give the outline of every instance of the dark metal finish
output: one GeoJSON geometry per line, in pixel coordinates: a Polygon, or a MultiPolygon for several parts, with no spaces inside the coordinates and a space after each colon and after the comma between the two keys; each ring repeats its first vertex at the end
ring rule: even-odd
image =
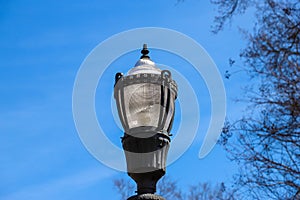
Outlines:
{"type": "Polygon", "coordinates": [[[150,59],[149,55],[148,57],[149,51],[147,47],[147,44],[144,44],[143,47],[142,51],[141,49],[142,56],[139,58],[144,59],[142,58],[150,59]]]}
{"type": "Polygon", "coordinates": [[[113,86],[115,86],[120,78],[123,77],[123,73],[118,72],[117,74],[116,72],[115,79],[115,85],[113,86]]]}
{"type": "Polygon", "coordinates": [[[177,95],[177,85],[175,81],[173,80],[172,79],[171,74],[169,71],[165,70],[163,70],[160,75],[158,74],[147,74],[147,73],[131,75],[127,76],[123,76],[121,72],[116,73],[115,77],[116,83],[115,81],[115,86],[114,90],[119,89],[122,87],[123,87],[134,84],[145,83],[150,83],[157,84],[168,87],[169,88],[175,93],[175,98],[177,95]],[[168,72],[169,74],[167,75],[164,73],[168,72]]]}
{"type": "Polygon", "coordinates": [[[131,135],[129,135],[125,133],[124,137],[122,138],[122,142],[124,150],[135,153],[148,153],[153,152],[159,150],[167,145],[169,145],[170,141],[170,137],[165,134],[157,133],[153,132],[151,137],[147,137],[143,138],[139,137],[135,137],[131,135]]]}
{"type": "MultiPolygon", "coordinates": [[[[122,139],[123,148],[125,153],[127,163],[128,175],[136,182],[138,186],[137,191],[138,194],[155,193],[156,191],[156,184],[159,179],[165,174],[166,170],[165,164],[170,143],[170,139],[168,135],[155,132],[151,132],[153,136],[146,138],[139,138],[126,134],[122,139]],[[144,160],[139,159],[141,153],[147,154],[149,159],[145,166],[144,160]]],[[[143,134],[143,131],[141,130],[140,134],[143,134]]]]}

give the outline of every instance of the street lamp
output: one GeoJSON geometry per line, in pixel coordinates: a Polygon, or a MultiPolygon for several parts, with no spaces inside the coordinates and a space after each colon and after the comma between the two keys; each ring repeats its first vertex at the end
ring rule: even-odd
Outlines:
{"type": "Polygon", "coordinates": [[[172,79],[170,71],[158,69],[148,55],[149,51],[145,43],[142,50],[142,55],[133,68],[132,67],[124,77],[122,73],[117,73],[115,77],[114,96],[116,103],[119,117],[125,132],[122,138],[122,144],[125,154],[127,165],[127,169],[128,175],[137,183],[137,194],[127,200],[148,199],[155,199],[160,200],[165,199],[155,194],[157,181],[165,174],[166,168],[166,160],[170,142],[170,132],[174,117],[175,107],[174,103],[177,96],[177,83],[172,79]]]}

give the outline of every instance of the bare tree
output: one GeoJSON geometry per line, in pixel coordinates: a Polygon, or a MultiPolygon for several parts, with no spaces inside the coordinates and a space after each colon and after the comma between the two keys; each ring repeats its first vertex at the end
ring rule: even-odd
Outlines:
{"type": "Polygon", "coordinates": [[[238,199],[236,194],[235,194],[234,190],[230,190],[226,188],[224,183],[216,184],[217,185],[212,185],[209,183],[200,183],[197,185],[191,186],[190,189],[189,194],[185,195],[188,197],[185,199],[194,200],[231,200],[238,199]]]}
{"type": "Polygon", "coordinates": [[[216,17],[215,15],[214,24],[212,27],[212,31],[213,33],[217,33],[221,30],[223,29],[226,24],[231,22],[233,17],[237,15],[244,14],[247,9],[251,6],[255,5],[255,0],[211,0],[211,3],[217,5],[217,10],[218,14],[216,17]]]}
{"type": "Polygon", "coordinates": [[[244,66],[255,82],[246,91],[246,99],[249,103],[248,111],[240,120],[226,123],[223,132],[223,143],[225,148],[229,153],[229,157],[240,165],[240,172],[236,177],[236,188],[238,188],[243,199],[300,199],[300,64],[300,2],[296,0],[263,0],[259,1],[233,0],[228,1],[218,0],[211,0],[218,6],[220,15],[215,18],[216,24],[214,31],[217,32],[221,30],[226,22],[231,19],[234,15],[243,13],[250,3],[256,8],[256,15],[257,21],[253,33],[247,33],[248,46],[242,51],[240,56],[244,62],[244,66]]]}
{"type": "MultiPolygon", "coordinates": [[[[207,183],[200,183],[196,185],[189,186],[189,190],[187,192],[183,192],[181,188],[177,186],[177,182],[167,177],[163,177],[161,181],[158,184],[158,192],[156,192],[165,198],[165,199],[170,200],[227,200],[232,200],[237,199],[233,191],[226,188],[224,183],[214,185],[207,183]]],[[[123,179],[119,179],[114,181],[114,185],[116,189],[120,195],[122,200],[126,199],[133,194],[134,189],[134,185],[130,182],[123,179]]]]}
{"type": "Polygon", "coordinates": [[[117,179],[115,180],[114,181],[114,186],[118,192],[118,193],[121,197],[122,200],[124,200],[131,196],[134,192],[135,187],[130,180],[121,179],[117,179]]]}
{"type": "Polygon", "coordinates": [[[158,193],[166,199],[183,200],[184,200],[184,195],[181,190],[178,186],[176,181],[171,180],[169,177],[165,176],[159,181],[158,186],[158,193]]]}
{"type": "MultiPolygon", "coordinates": [[[[177,182],[172,180],[171,179],[167,177],[163,177],[159,182],[157,186],[157,193],[167,199],[178,200],[184,200],[183,195],[181,189],[177,186],[177,182]]],[[[132,181],[128,180],[127,181],[123,178],[115,180],[114,181],[114,185],[116,189],[120,195],[122,200],[124,200],[133,195],[134,193],[135,186],[132,181]]]]}

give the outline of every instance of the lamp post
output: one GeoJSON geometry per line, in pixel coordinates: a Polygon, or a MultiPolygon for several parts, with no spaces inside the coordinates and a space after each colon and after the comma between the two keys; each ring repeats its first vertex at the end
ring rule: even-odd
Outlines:
{"type": "Polygon", "coordinates": [[[174,118],[175,106],[175,100],[177,96],[177,83],[172,79],[170,71],[158,69],[148,55],[149,52],[145,43],[142,50],[142,55],[133,68],[132,67],[124,77],[122,73],[117,73],[115,77],[114,95],[120,120],[125,132],[122,138],[122,144],[125,154],[127,165],[127,169],[128,175],[137,183],[137,195],[131,197],[127,200],[151,199],[154,200],[163,200],[164,198],[154,194],[156,191],[156,183],[166,173],[166,160],[170,142],[170,132],[174,118]]]}

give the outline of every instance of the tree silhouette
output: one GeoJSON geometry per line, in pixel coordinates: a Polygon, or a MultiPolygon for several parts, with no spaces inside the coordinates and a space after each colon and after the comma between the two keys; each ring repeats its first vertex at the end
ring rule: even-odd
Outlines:
{"type": "Polygon", "coordinates": [[[218,7],[219,15],[215,19],[216,24],[213,31],[217,34],[234,15],[242,14],[250,5],[256,9],[256,24],[252,33],[247,33],[248,46],[239,55],[244,62],[244,67],[253,79],[253,83],[246,91],[246,99],[249,103],[248,112],[239,120],[226,123],[223,130],[222,143],[229,153],[229,157],[240,165],[239,173],[236,177],[236,186],[242,199],[300,199],[300,64],[300,46],[300,2],[296,0],[284,1],[276,0],[247,0],[212,0],[218,7]]]}
{"type": "MultiPolygon", "coordinates": [[[[184,192],[182,190],[177,184],[177,182],[173,180],[168,177],[164,177],[159,181],[157,189],[158,191],[157,193],[163,197],[168,200],[226,200],[232,200],[237,199],[234,191],[226,188],[224,183],[217,184],[213,185],[208,183],[198,183],[200,184],[190,186],[188,191],[184,192]]],[[[127,181],[124,179],[118,179],[114,181],[114,185],[116,189],[120,195],[120,199],[124,200],[133,195],[135,186],[129,180],[127,181]]]]}

